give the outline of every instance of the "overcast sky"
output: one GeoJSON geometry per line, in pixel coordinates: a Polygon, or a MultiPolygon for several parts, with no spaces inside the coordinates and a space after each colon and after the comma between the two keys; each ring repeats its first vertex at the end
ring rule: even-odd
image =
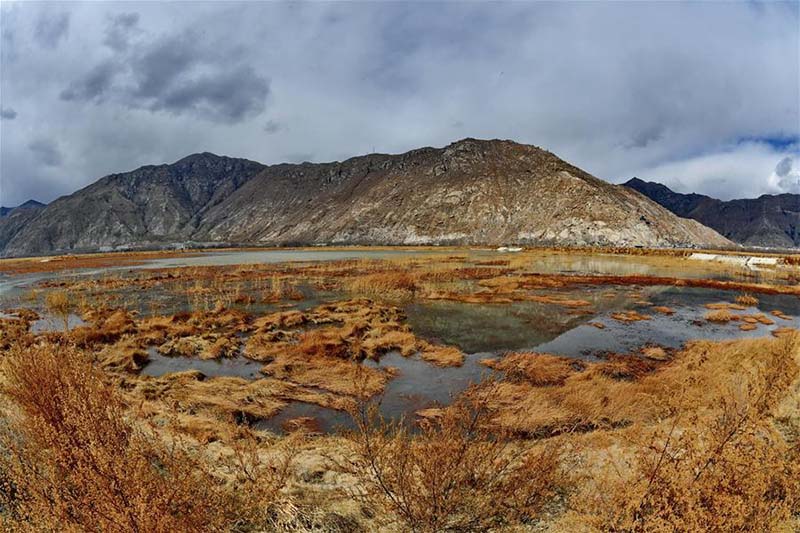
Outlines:
{"type": "Polygon", "coordinates": [[[442,146],[463,137],[504,138],[541,146],[603,179],[618,183],[633,176],[662,182],[682,192],[696,191],[727,199],[798,189],[800,177],[800,2],[676,2],[446,3],[301,3],[159,2],[16,3],[3,0],[0,101],[0,205],[15,205],[31,197],[46,202],[87,185],[103,175],[174,160],[202,150],[269,163],[338,160],[374,151],[396,153],[423,146],[442,146]]]}

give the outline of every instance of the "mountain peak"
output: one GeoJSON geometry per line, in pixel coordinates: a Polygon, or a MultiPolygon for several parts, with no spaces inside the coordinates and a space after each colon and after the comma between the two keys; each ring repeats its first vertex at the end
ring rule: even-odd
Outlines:
{"type": "Polygon", "coordinates": [[[187,164],[203,163],[211,161],[215,162],[224,159],[229,159],[225,156],[220,156],[216,154],[206,151],[206,152],[195,153],[184,157],[172,164],[176,165],[187,164]]]}
{"type": "Polygon", "coordinates": [[[13,211],[20,209],[36,209],[44,207],[47,205],[32,199],[30,199],[17,206],[13,207],[0,207],[0,217],[4,217],[8,215],[13,211]]]}
{"type": "Polygon", "coordinates": [[[19,208],[33,208],[44,207],[46,204],[43,203],[33,199],[30,199],[16,207],[19,208]]]}

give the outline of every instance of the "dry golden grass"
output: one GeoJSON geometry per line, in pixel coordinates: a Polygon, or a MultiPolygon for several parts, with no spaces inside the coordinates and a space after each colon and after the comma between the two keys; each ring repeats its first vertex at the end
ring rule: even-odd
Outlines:
{"type": "Polygon", "coordinates": [[[568,358],[546,354],[530,353],[516,353],[507,356],[500,360],[488,360],[482,361],[486,366],[505,373],[507,378],[511,381],[525,380],[535,386],[563,385],[567,378],[574,374],[577,369],[582,369],[586,366],[580,361],[568,358]]]}
{"type": "Polygon", "coordinates": [[[710,322],[721,323],[726,323],[732,321],[737,320],[741,317],[733,313],[732,313],[725,308],[721,308],[710,311],[705,314],[705,319],[710,322]]]}
{"type": "Polygon", "coordinates": [[[345,289],[354,295],[382,300],[395,301],[411,300],[419,289],[417,281],[414,276],[405,271],[387,271],[348,279],[345,283],[345,289]]]}
{"type": "Polygon", "coordinates": [[[649,315],[645,315],[634,310],[630,310],[613,313],[611,316],[612,319],[622,322],[633,322],[651,320],[651,318],[649,315]]]}
{"type": "Polygon", "coordinates": [[[622,457],[603,453],[612,462],[598,468],[580,493],[588,513],[584,519],[601,530],[664,531],[790,531],[792,516],[800,510],[800,457],[796,433],[782,431],[782,427],[797,427],[800,420],[800,336],[795,334],[776,341],[763,339],[714,344],[699,343],[682,354],[676,366],[665,368],[653,375],[672,382],[682,375],[683,385],[673,382],[660,396],[669,404],[668,419],[649,427],[633,425],[619,444],[625,452],[622,457]],[[703,368],[700,382],[690,381],[703,368]],[[666,395],[670,388],[674,391],[671,401],[666,395]],[[591,492],[601,485],[604,492],[591,492]]]}
{"type": "Polygon", "coordinates": [[[748,294],[743,294],[738,296],[737,296],[735,300],[738,304],[746,306],[751,307],[757,306],[759,302],[758,298],[752,295],[748,294]]]}
{"type": "Polygon", "coordinates": [[[3,361],[3,372],[7,380],[2,396],[13,405],[14,411],[2,432],[0,460],[0,497],[4,511],[0,515],[0,525],[11,531],[97,531],[120,532],[229,531],[236,522],[258,517],[258,507],[267,509],[279,486],[272,486],[268,496],[264,476],[241,463],[241,472],[248,472],[255,482],[242,488],[257,489],[262,497],[257,506],[242,493],[227,490],[201,459],[178,441],[164,441],[158,431],[141,423],[127,406],[118,390],[79,352],[68,346],[48,346],[24,351],[12,350],[3,361]]]}
{"type": "Polygon", "coordinates": [[[46,294],[45,303],[47,310],[62,320],[65,332],[68,328],[69,315],[73,312],[74,306],[69,294],[65,291],[51,291],[46,294]]]}
{"type": "Polygon", "coordinates": [[[667,306],[654,306],[650,308],[655,312],[660,313],[666,315],[673,315],[675,312],[675,310],[667,306]]]}
{"type": "Polygon", "coordinates": [[[783,320],[790,321],[792,320],[792,317],[785,314],[783,311],[779,310],[774,310],[772,311],[771,312],[771,316],[772,315],[783,320]]]}
{"type": "MultiPolygon", "coordinates": [[[[111,425],[116,432],[141,433],[156,443],[127,443],[96,435],[90,450],[120,447],[117,457],[98,452],[106,460],[131,461],[131,478],[148,487],[149,497],[123,479],[114,481],[133,502],[159,501],[162,482],[183,492],[187,485],[172,475],[190,478],[195,500],[214,499],[197,512],[204,531],[358,529],[360,520],[368,524],[363,530],[418,531],[548,528],[552,531],[708,531],[791,530],[790,515],[798,512],[798,439],[800,435],[800,382],[797,375],[797,334],[790,328],[774,329],[773,338],[723,343],[697,342],[678,352],[647,345],[639,357],[613,356],[595,363],[539,354],[513,354],[489,364],[505,373],[506,380],[488,383],[457,401],[453,408],[427,410],[419,433],[395,424],[364,427],[349,439],[316,436],[302,460],[315,466],[292,480],[291,495],[307,503],[274,507],[285,497],[274,492],[290,475],[283,461],[268,461],[271,438],[249,431],[248,423],[272,416],[293,400],[341,410],[382,391],[393,374],[362,365],[361,359],[395,351],[443,366],[460,364],[464,355],[454,347],[433,345],[413,335],[399,309],[361,299],[258,316],[227,308],[235,304],[253,312],[253,299],[284,303],[298,286],[368,295],[391,301],[444,298],[483,304],[530,300],[589,312],[582,290],[588,285],[632,286],[627,298],[645,299],[645,285],[705,286],[751,293],[799,294],[795,286],[631,276],[530,275],[527,271],[539,255],[561,252],[530,251],[508,259],[471,262],[467,256],[405,258],[389,261],[346,261],[315,264],[192,268],[141,272],[92,280],[54,280],[56,291],[68,291],[87,323],[67,333],[30,334],[28,318],[0,318],[0,360],[9,354],[72,351],[94,364],[91,370],[116,396],[123,425],[111,425]],[[219,358],[235,353],[240,334],[250,334],[244,354],[264,363],[264,378],[253,380],[188,372],[152,378],[138,374],[151,347],[172,355],[219,358]],[[187,297],[195,312],[145,318],[106,307],[107,290],[146,290],[187,297]],[[151,480],[137,454],[158,458],[162,479],[151,480]],[[329,453],[337,456],[340,468],[323,462],[329,453]],[[330,513],[347,508],[348,519],[330,513]]],[[[48,493],[92,499],[72,485],[97,483],[50,472],[51,461],[63,455],[52,447],[17,455],[47,472],[48,493]]],[[[753,301],[709,304],[709,312],[725,312],[750,328],[792,318],[781,313],[734,315],[753,301]]],[[[143,530],[193,531],[181,521],[200,504],[192,500],[177,513],[155,510],[143,530]]],[[[19,518],[37,507],[25,508],[17,496],[5,516],[7,529],[19,525],[19,518]]],[[[102,402],[62,401],[64,418],[92,417],[76,411],[102,402]]],[[[32,480],[12,484],[8,468],[1,470],[7,501],[32,480]]],[[[314,431],[312,419],[294,419],[293,432],[314,431]]],[[[681,257],[644,257],[655,266],[674,265],[681,257]]],[[[99,520],[94,530],[124,531],[99,520]]],[[[624,319],[648,319],[632,311],[618,316],[624,319]]],[[[91,494],[105,503],[109,498],[102,490],[91,494]]],[[[124,466],[113,465],[112,475],[120,476],[124,466]]],[[[653,313],[667,313],[667,308],[649,306],[653,313]]],[[[71,530],[93,530],[83,524],[71,530]]]]}

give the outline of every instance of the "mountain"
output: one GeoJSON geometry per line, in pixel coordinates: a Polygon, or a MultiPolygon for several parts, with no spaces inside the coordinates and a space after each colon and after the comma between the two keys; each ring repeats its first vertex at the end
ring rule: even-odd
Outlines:
{"type": "Polygon", "coordinates": [[[30,221],[38,215],[39,211],[43,209],[46,205],[31,199],[18,206],[12,208],[0,207],[0,251],[4,248],[6,244],[14,235],[27,226],[30,221]]]}
{"type": "Polygon", "coordinates": [[[534,244],[660,246],[728,246],[732,243],[697,222],[680,218],[635,191],[599,180],[542,149],[509,141],[464,139],[443,148],[422,148],[398,155],[372,154],[332,163],[267,165],[206,154],[191,156],[171,165],[145,167],[129,173],[109,176],[82,190],[53,202],[6,244],[2,254],[9,256],[187,241],[269,245],[335,243],[342,244],[534,244]]]}
{"type": "Polygon", "coordinates": [[[723,201],[705,195],[676,193],[664,185],[633,178],[623,185],[641,193],[679,216],[696,220],[720,233],[731,240],[744,245],[783,248],[800,247],[800,194],[763,195],[758,198],[723,201]]]}
{"type": "Polygon", "coordinates": [[[58,199],[42,209],[5,243],[3,251],[4,256],[34,255],[65,251],[87,251],[134,246],[149,246],[184,241],[190,236],[206,211],[223,200],[244,183],[263,169],[263,165],[252,161],[223,157],[208,153],[191,155],[170,165],[145,166],[127,173],[109,175],[70,195],[58,199]]]}
{"type": "Polygon", "coordinates": [[[0,218],[5,217],[11,214],[14,210],[37,209],[45,206],[45,204],[32,199],[30,199],[25,202],[15,207],[0,207],[0,218]]]}

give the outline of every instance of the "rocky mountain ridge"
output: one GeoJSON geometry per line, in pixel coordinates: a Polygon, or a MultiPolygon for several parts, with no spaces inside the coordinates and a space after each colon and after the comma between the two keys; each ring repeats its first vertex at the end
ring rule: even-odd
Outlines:
{"type": "Polygon", "coordinates": [[[190,156],[170,165],[146,166],[129,173],[110,175],[71,195],[55,200],[3,244],[2,255],[11,256],[161,245],[188,242],[275,245],[300,244],[457,244],[464,245],[531,244],[648,246],[727,246],[732,243],[697,222],[680,218],[631,189],[607,183],[539,148],[510,141],[465,139],[441,148],[422,148],[398,155],[376,154],[355,157],[342,162],[265,165],[206,153],[190,156]]]}
{"type": "Polygon", "coordinates": [[[644,181],[634,177],[623,185],[641,193],[681,217],[694,219],[718,232],[733,241],[748,246],[779,248],[800,247],[800,194],[763,195],[757,198],[724,201],[696,193],[686,194],[675,192],[660,183],[644,181]]]}

